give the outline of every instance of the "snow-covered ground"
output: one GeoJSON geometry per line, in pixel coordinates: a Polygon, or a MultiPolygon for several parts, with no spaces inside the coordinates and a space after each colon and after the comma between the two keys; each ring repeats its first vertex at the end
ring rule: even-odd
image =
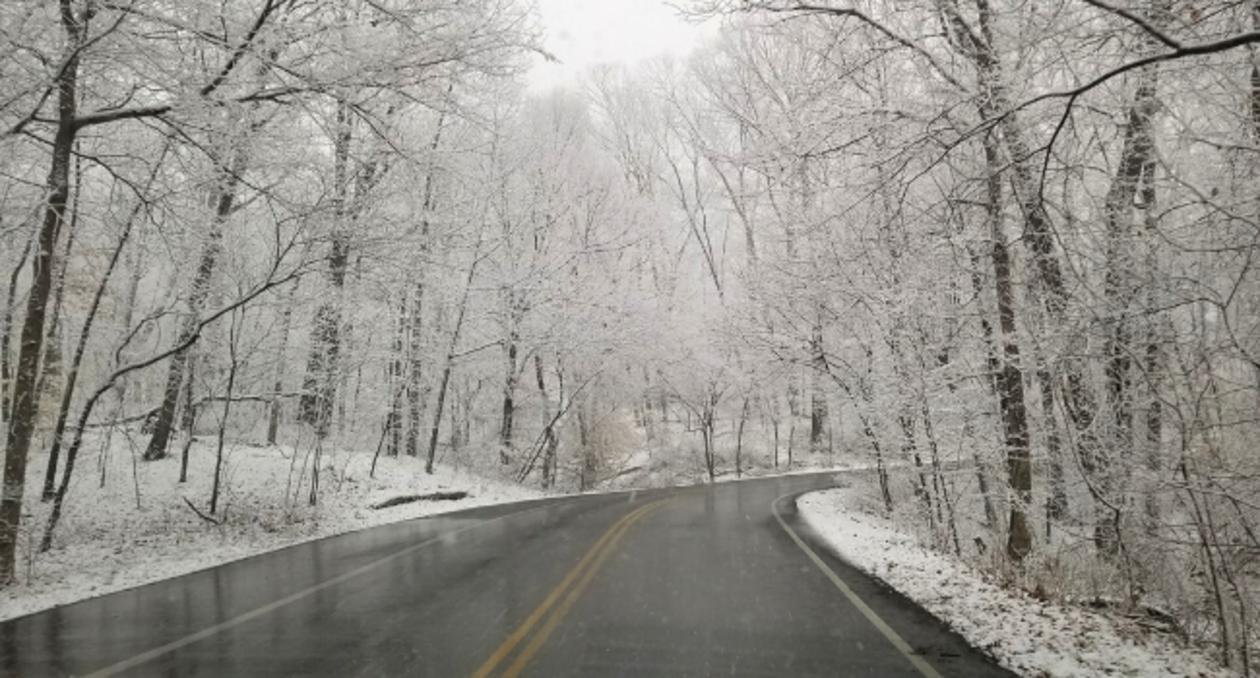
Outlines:
{"type": "Polygon", "coordinates": [[[1175,636],[1148,630],[1126,619],[1087,609],[1042,602],[1018,590],[1000,587],[960,560],[918,544],[914,538],[898,531],[890,521],[862,510],[852,490],[838,489],[804,495],[796,502],[803,519],[841,558],[889,584],[953,627],[974,646],[991,654],[1004,666],[1024,676],[1080,677],[1092,676],[1233,676],[1195,649],[1185,647],[1175,636]]]}
{"type": "MultiPolygon", "coordinates": [[[[612,492],[636,489],[647,489],[707,484],[709,480],[698,449],[697,434],[688,433],[674,424],[665,441],[655,443],[656,449],[651,450],[642,442],[636,449],[611,463],[600,479],[599,490],[612,492]]],[[[851,471],[873,468],[873,460],[859,455],[798,452],[789,466],[786,451],[781,453],[778,466],[766,452],[764,443],[750,434],[740,474],[735,474],[733,450],[724,449],[716,464],[715,482],[720,483],[774,476],[799,475],[832,471],[851,471]]]]}
{"type": "Polygon", "coordinates": [[[304,450],[295,455],[292,448],[228,445],[217,526],[197,516],[184,499],[205,513],[210,496],[215,452],[214,438],[199,439],[191,449],[188,483],[178,483],[179,459],[134,463],[126,442],[115,439],[114,451],[106,461],[106,487],[100,487],[100,468],[94,454],[80,461],[50,552],[35,552],[51,506],[38,499],[46,460],[42,455],[31,459],[24,528],[27,538],[19,555],[19,583],[0,592],[0,620],[164,579],[306,541],[396,521],[489,504],[542,497],[540,492],[439,465],[432,476],[425,473],[421,459],[380,457],[374,478],[369,476],[372,454],[343,452],[322,454],[319,501],[315,507],[308,505],[311,461],[304,450]],[[377,510],[370,507],[395,496],[464,491],[470,496],[457,501],[419,501],[377,510]]]}

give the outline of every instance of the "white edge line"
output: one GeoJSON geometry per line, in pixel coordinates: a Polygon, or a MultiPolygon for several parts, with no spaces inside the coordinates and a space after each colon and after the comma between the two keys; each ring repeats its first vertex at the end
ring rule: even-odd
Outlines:
{"type": "Polygon", "coordinates": [[[778,503],[784,499],[802,493],[794,492],[777,497],[771,504],[772,512],[780,525],[821,571],[862,614],[874,626],[927,678],[943,678],[921,655],[914,652],[907,642],[893,629],[850,588],[803,540],[783,519],[778,510],[778,503]]]}
{"type": "Polygon", "coordinates": [[[232,618],[85,675],[84,678],[107,678],[149,662],[163,655],[251,620],[325,589],[336,585],[390,562],[411,554],[434,543],[466,531],[491,524],[508,518],[555,507],[551,505],[543,505],[502,515],[444,533],[400,550],[377,560],[232,618]]]}

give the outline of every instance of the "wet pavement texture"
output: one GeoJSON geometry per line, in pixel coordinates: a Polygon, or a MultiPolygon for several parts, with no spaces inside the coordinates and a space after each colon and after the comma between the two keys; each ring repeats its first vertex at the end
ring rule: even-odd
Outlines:
{"type": "Polygon", "coordinates": [[[189,575],[0,623],[0,675],[5,676],[430,676],[446,678],[475,675],[568,676],[928,676],[845,597],[777,522],[772,505],[848,586],[940,676],[1011,676],[918,606],[828,554],[795,516],[794,494],[835,484],[835,473],[740,481],[700,487],[567,497],[473,509],[399,523],[306,543],[189,575]],[[667,500],[623,522],[624,518],[661,500],[667,500]]]}

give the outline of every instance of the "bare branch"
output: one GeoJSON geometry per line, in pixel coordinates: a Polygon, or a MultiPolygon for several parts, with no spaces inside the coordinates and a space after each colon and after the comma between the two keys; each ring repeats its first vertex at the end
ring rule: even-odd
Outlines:
{"type": "Polygon", "coordinates": [[[914,52],[926,60],[937,74],[953,86],[962,91],[969,91],[967,87],[958,80],[925,49],[920,45],[894,31],[869,15],[854,8],[833,7],[803,2],[797,2],[790,5],[776,5],[764,0],[745,4],[745,11],[750,10],[801,15],[823,15],[844,18],[853,18],[876,30],[890,40],[914,52]]]}
{"type": "Polygon", "coordinates": [[[1102,0],[1081,0],[1085,3],[1121,17],[1133,23],[1154,38],[1166,46],[1175,50],[1183,48],[1183,44],[1172,38],[1144,18],[1124,8],[1114,6],[1102,0]]]}

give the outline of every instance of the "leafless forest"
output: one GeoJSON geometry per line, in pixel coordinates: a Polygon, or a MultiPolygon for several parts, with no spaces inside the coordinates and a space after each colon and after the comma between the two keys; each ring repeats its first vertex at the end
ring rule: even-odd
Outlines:
{"type": "Polygon", "coordinates": [[[619,471],[613,458],[646,444],[658,461],[701,469],[710,478],[849,455],[871,461],[870,483],[885,511],[1001,580],[1049,600],[1083,600],[1148,617],[1248,674],[1260,636],[1260,128],[1260,3],[1255,0],[816,0],[699,0],[678,9],[718,27],[690,57],[592,69],[578,85],[542,91],[526,87],[529,64],[546,56],[534,8],[515,0],[7,0],[0,5],[0,413],[7,436],[0,522],[0,581],[12,581],[25,533],[46,550],[76,483],[127,482],[104,474],[111,435],[138,435],[137,463],[186,464],[192,435],[288,446],[310,459],[303,498],[318,502],[323,450],[455,459],[540,488],[588,490],[619,471]],[[24,507],[50,501],[47,524],[29,525],[24,507]]]}

